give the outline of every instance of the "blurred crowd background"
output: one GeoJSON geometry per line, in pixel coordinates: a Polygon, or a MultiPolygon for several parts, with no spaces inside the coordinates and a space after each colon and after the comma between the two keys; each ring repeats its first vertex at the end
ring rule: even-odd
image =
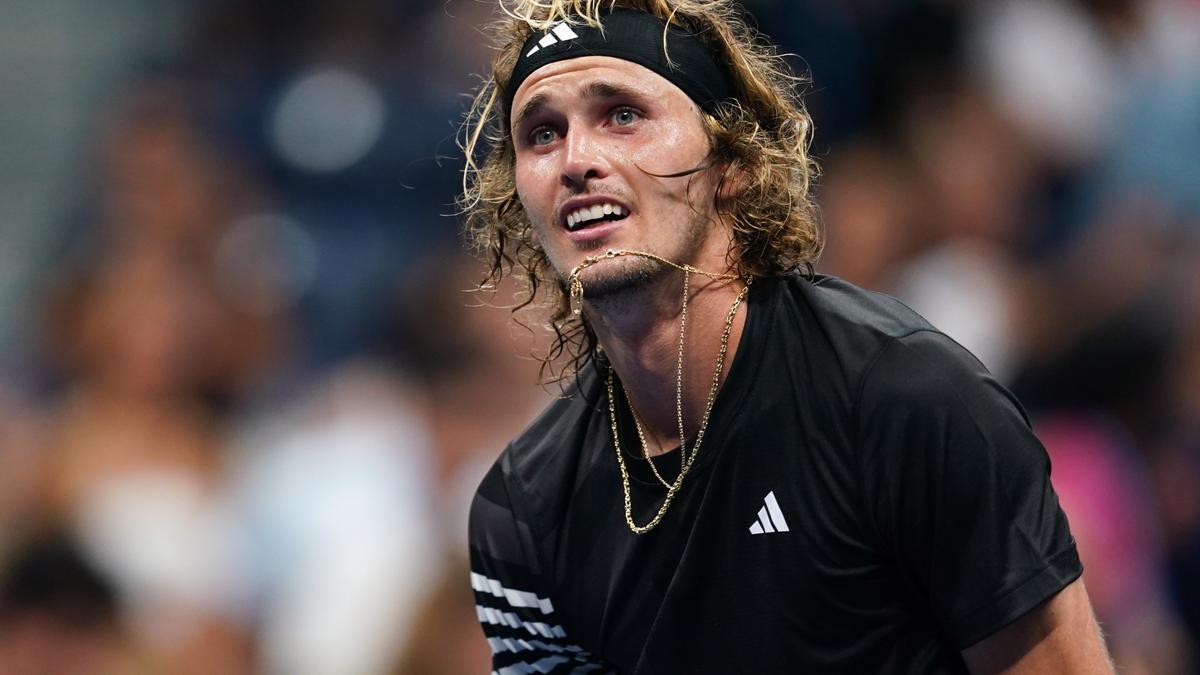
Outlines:
{"type": "MultiPolygon", "coordinates": [[[[462,250],[453,203],[462,175],[454,136],[471,88],[490,58],[479,32],[494,5],[472,0],[115,0],[108,2],[9,0],[0,9],[0,501],[0,673],[241,673],[466,675],[490,670],[465,572],[465,509],[477,481],[502,447],[557,391],[535,387],[537,363],[526,356],[544,339],[509,322],[510,289],[472,295],[481,269],[462,250]]],[[[818,187],[829,243],[818,270],[898,295],[976,353],[1024,401],[1053,460],[1053,478],[1084,556],[1087,584],[1122,673],[1199,673],[1200,617],[1200,3],[1195,0],[751,0],[745,6],[803,74],[824,174],[818,187]]]]}

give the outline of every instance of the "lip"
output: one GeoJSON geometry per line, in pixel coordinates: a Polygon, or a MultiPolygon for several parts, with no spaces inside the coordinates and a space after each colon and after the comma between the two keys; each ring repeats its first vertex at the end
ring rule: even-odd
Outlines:
{"type": "MultiPolygon", "coordinates": [[[[626,214],[626,218],[630,215],[632,215],[632,211],[626,203],[619,199],[613,197],[602,195],[578,197],[569,200],[562,205],[559,210],[559,225],[565,230],[567,227],[567,216],[576,210],[585,207],[589,207],[598,204],[610,203],[620,205],[626,214]]],[[[601,226],[595,226],[596,230],[601,226]]]]}
{"type": "Polygon", "coordinates": [[[629,216],[621,220],[600,222],[600,224],[573,231],[564,230],[569,240],[577,244],[582,244],[604,239],[617,230],[624,226],[629,216]]]}

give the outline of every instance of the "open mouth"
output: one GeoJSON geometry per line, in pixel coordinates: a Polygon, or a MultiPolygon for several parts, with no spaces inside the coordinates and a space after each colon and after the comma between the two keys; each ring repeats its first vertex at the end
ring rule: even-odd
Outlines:
{"type": "Polygon", "coordinates": [[[618,204],[604,203],[579,208],[568,213],[566,217],[566,230],[573,232],[603,223],[616,221],[625,219],[628,215],[626,209],[618,204]]]}

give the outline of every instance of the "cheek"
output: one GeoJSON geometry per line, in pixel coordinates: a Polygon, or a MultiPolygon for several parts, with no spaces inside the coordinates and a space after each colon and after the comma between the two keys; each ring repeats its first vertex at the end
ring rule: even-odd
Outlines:
{"type": "Polygon", "coordinates": [[[543,169],[537,162],[517,164],[515,174],[515,185],[518,197],[525,211],[536,227],[546,220],[546,212],[553,208],[554,191],[553,182],[547,178],[543,169]]]}
{"type": "Polygon", "coordinates": [[[549,178],[534,167],[517,165],[515,175],[515,187],[525,218],[531,226],[532,239],[550,255],[556,239],[548,234],[556,227],[555,203],[557,187],[554,176],[549,178]]]}
{"type": "Polygon", "coordinates": [[[702,131],[682,127],[678,125],[663,125],[653,130],[649,136],[651,140],[639,146],[633,154],[638,165],[650,173],[665,175],[673,174],[694,169],[702,163],[707,154],[708,143],[702,131]]]}

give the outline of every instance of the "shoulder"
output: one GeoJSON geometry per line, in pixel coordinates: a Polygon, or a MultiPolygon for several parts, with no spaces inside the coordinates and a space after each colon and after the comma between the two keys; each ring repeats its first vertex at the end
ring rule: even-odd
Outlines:
{"type": "Polygon", "coordinates": [[[976,357],[948,336],[934,330],[927,330],[896,337],[885,342],[872,360],[864,374],[859,398],[906,409],[919,408],[952,402],[970,409],[988,401],[995,403],[1003,402],[1018,410],[1021,418],[1026,416],[1010,392],[999,383],[976,357]]]}
{"type": "Polygon", "coordinates": [[[557,475],[566,469],[566,465],[576,453],[564,452],[569,448],[579,448],[586,433],[588,422],[600,409],[603,404],[601,379],[594,367],[586,366],[576,377],[574,382],[558,397],[520,434],[507,447],[501,458],[507,473],[514,479],[523,484],[544,482],[548,475],[557,475]]]}
{"type": "Polygon", "coordinates": [[[476,501],[504,502],[509,510],[520,512],[525,520],[541,531],[550,526],[546,519],[558,511],[559,502],[567,497],[580,461],[580,456],[591,421],[602,403],[600,378],[592,368],[586,368],[566,390],[557,398],[520,434],[503,450],[477,492],[476,501]]]}
{"type": "Polygon", "coordinates": [[[934,343],[954,344],[921,316],[900,301],[886,294],[861,288],[836,277],[818,275],[812,278],[793,275],[771,281],[776,304],[774,329],[783,333],[783,340],[811,353],[810,365],[838,370],[852,397],[858,392],[864,377],[875,367],[877,360],[897,343],[909,340],[923,341],[922,335],[931,336],[934,343]]]}
{"type": "Polygon", "coordinates": [[[887,294],[862,288],[836,277],[821,275],[810,278],[794,275],[783,278],[785,290],[799,301],[807,305],[825,328],[845,333],[847,338],[860,337],[876,344],[888,338],[899,337],[921,330],[934,330],[930,323],[899,300],[887,294]]]}
{"type": "Polygon", "coordinates": [[[788,350],[802,349],[810,354],[804,361],[809,374],[822,381],[825,394],[836,397],[858,426],[878,414],[918,421],[940,411],[979,416],[1000,413],[1028,427],[1027,415],[1013,396],[995,379],[975,356],[903,303],[885,294],[863,289],[838,278],[819,275],[811,279],[798,276],[783,277],[775,282],[769,295],[776,304],[774,324],[788,350]]]}

